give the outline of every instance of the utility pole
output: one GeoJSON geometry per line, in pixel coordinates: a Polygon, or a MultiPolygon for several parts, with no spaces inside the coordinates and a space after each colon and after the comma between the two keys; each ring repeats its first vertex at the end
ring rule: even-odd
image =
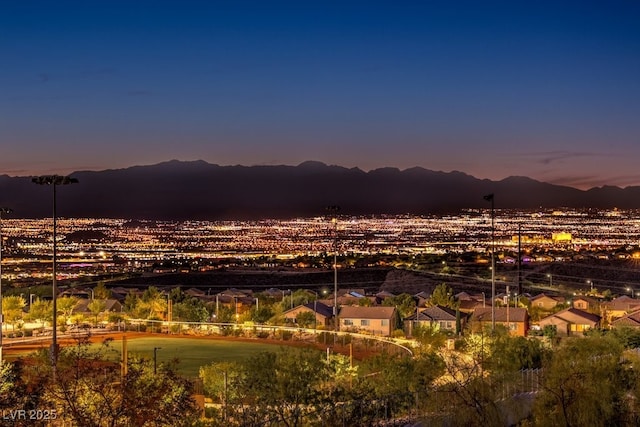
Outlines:
{"type": "Polygon", "coordinates": [[[339,330],[338,308],[337,297],[337,221],[337,215],[341,208],[337,205],[327,206],[327,210],[332,213],[332,221],[334,226],[333,233],[333,259],[334,281],[334,302],[333,313],[335,324],[335,331],[339,330]]]}
{"type": "Polygon", "coordinates": [[[0,367],[3,362],[3,346],[2,337],[4,329],[4,323],[2,305],[2,243],[3,245],[2,236],[2,214],[12,212],[11,208],[4,207],[0,207],[0,367]]]}
{"type": "Polygon", "coordinates": [[[495,218],[494,203],[494,194],[492,193],[483,197],[484,199],[491,202],[491,278],[492,294],[491,307],[492,329],[492,333],[495,332],[495,226],[494,222],[495,218]]]}

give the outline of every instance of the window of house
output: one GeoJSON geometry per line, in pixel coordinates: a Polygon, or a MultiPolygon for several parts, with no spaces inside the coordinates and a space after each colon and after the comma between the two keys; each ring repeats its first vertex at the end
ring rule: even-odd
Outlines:
{"type": "Polygon", "coordinates": [[[362,319],[361,322],[361,326],[369,326],[370,322],[368,319],[362,319]]]}
{"type": "Polygon", "coordinates": [[[452,329],[452,322],[450,321],[440,321],[439,324],[440,329],[452,329]]]}
{"type": "Polygon", "coordinates": [[[389,320],[387,319],[382,319],[381,322],[381,326],[389,326],[389,320]]]}
{"type": "Polygon", "coordinates": [[[350,319],[345,319],[344,318],[343,323],[345,326],[349,326],[353,325],[353,321],[350,319]]]}

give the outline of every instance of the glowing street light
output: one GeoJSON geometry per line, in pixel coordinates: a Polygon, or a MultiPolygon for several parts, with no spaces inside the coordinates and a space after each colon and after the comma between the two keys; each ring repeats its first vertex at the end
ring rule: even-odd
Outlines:
{"type": "Polygon", "coordinates": [[[4,327],[3,322],[2,299],[2,237],[2,214],[7,214],[13,211],[9,208],[5,207],[0,207],[0,366],[3,362],[3,346],[2,339],[4,327]]]}
{"type": "Polygon", "coordinates": [[[32,182],[39,185],[51,185],[53,189],[53,255],[52,266],[53,264],[52,295],[53,323],[52,333],[51,356],[54,372],[54,376],[57,366],[58,351],[57,336],[57,284],[56,280],[57,270],[57,228],[56,205],[56,187],[60,185],[66,185],[78,183],[78,179],[67,176],[53,175],[44,175],[37,177],[33,177],[32,182]]]}

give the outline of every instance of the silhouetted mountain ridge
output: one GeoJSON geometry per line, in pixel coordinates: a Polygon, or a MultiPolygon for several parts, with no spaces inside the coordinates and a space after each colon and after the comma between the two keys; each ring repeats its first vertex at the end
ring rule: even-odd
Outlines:
{"type": "MultiPolygon", "coordinates": [[[[423,214],[455,212],[467,208],[488,208],[483,196],[494,192],[495,208],[551,208],[562,207],[585,208],[640,208],[640,187],[621,188],[608,186],[583,190],[541,182],[527,177],[514,176],[498,181],[479,179],[460,171],[444,172],[415,167],[404,170],[392,167],[380,168],[366,172],[358,168],[348,168],[311,161],[295,166],[222,166],[201,161],[182,161],[172,160],[154,165],[96,171],[80,171],[72,174],[80,183],[57,188],[58,215],[69,217],[103,217],[137,219],[193,220],[284,218],[325,215],[325,206],[338,204],[346,215],[423,214]]],[[[13,208],[17,217],[51,217],[51,187],[34,185],[29,177],[11,177],[0,174],[0,205],[13,208]]]]}

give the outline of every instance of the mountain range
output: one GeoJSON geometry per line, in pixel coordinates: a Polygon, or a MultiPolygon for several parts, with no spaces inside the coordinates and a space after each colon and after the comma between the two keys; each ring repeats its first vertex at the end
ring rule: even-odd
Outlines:
{"type": "MultiPolygon", "coordinates": [[[[410,214],[419,215],[453,213],[468,208],[490,208],[483,196],[493,193],[495,208],[618,208],[625,209],[640,208],[640,187],[600,187],[584,190],[541,182],[525,177],[511,177],[498,181],[479,179],[461,172],[439,172],[416,167],[404,170],[385,168],[366,171],[309,161],[296,166],[222,166],[201,161],[171,161],[154,165],[99,171],[80,171],[70,174],[80,182],[72,185],[56,186],[57,215],[63,217],[111,218],[173,220],[234,220],[325,216],[327,206],[340,206],[342,215],[410,214]]],[[[11,177],[3,174],[0,178],[0,205],[14,209],[13,217],[28,218],[52,217],[52,187],[32,184],[31,177],[11,177]]]]}

